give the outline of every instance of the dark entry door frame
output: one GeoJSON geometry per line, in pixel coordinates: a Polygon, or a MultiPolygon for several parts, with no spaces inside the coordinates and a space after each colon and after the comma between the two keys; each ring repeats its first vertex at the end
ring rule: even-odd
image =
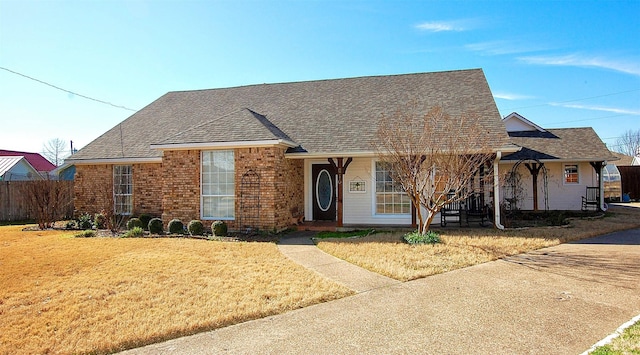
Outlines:
{"type": "Polygon", "coordinates": [[[313,220],[319,220],[336,221],[337,212],[336,208],[337,202],[337,186],[336,171],[335,167],[331,164],[326,163],[322,164],[314,164],[312,166],[312,202],[313,220]]]}

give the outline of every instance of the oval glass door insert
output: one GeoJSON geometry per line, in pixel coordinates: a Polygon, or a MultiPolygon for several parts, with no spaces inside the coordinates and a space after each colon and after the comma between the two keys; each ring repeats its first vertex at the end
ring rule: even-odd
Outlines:
{"type": "Polygon", "coordinates": [[[333,184],[331,176],[327,170],[323,168],[319,173],[317,177],[316,186],[316,200],[317,204],[321,211],[326,212],[330,207],[332,202],[333,196],[333,184]]]}

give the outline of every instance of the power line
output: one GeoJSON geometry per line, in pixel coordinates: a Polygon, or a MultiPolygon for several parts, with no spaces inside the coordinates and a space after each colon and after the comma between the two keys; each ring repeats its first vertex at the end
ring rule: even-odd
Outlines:
{"type": "MultiPolygon", "coordinates": [[[[567,103],[571,102],[587,100],[597,98],[612,96],[627,93],[633,92],[640,91],[640,89],[634,89],[630,90],[600,95],[582,98],[568,100],[555,102],[556,103],[567,103]]],[[[546,103],[542,104],[527,106],[511,108],[506,109],[507,111],[512,110],[539,107],[551,105],[551,103],[546,103]]]]}
{"type": "Polygon", "coordinates": [[[592,118],[575,120],[563,121],[554,122],[549,125],[556,125],[562,123],[567,123],[578,122],[587,121],[598,120],[602,119],[618,117],[623,116],[627,116],[630,114],[618,114],[614,115],[611,115],[598,117],[592,118]]]}
{"type": "Polygon", "coordinates": [[[138,110],[132,109],[124,106],[118,105],[105,101],[97,99],[68,90],[49,83],[29,76],[0,66],[0,70],[1,69],[14,74],[40,83],[70,94],[94,101],[114,107],[123,109],[135,112],[138,110]]]}

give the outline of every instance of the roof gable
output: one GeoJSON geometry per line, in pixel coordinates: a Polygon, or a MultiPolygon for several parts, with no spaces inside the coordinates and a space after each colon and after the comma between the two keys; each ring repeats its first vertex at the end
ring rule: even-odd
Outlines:
{"type": "Polygon", "coordinates": [[[33,168],[40,172],[48,172],[53,170],[57,167],[50,162],[39,153],[35,153],[15,151],[7,150],[0,150],[0,156],[23,156],[29,163],[33,168]]]}
{"type": "Polygon", "coordinates": [[[24,156],[0,156],[0,180],[24,180],[29,179],[33,177],[38,176],[38,172],[31,165],[24,156]]]}
{"type": "Polygon", "coordinates": [[[515,111],[503,118],[503,119],[507,132],[529,132],[534,131],[541,132],[545,132],[545,130],[539,126],[517,113],[515,111]]]}

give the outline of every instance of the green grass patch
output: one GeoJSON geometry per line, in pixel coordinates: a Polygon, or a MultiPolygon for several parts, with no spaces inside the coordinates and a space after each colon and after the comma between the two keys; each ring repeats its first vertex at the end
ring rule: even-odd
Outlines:
{"type": "Polygon", "coordinates": [[[625,329],[621,335],[612,340],[612,342],[606,345],[598,347],[589,354],[592,355],[617,355],[636,354],[640,354],[640,320],[631,326],[625,329]]]}
{"type": "Polygon", "coordinates": [[[96,236],[96,232],[92,230],[85,230],[80,232],[79,232],[74,235],[77,238],[89,238],[94,237],[96,236]]]}
{"type": "Polygon", "coordinates": [[[423,234],[417,231],[411,232],[404,235],[403,238],[406,242],[413,245],[424,244],[433,244],[440,243],[441,241],[439,234],[430,230],[423,234]]]}
{"type": "Polygon", "coordinates": [[[372,229],[367,229],[363,230],[359,230],[340,232],[336,232],[326,231],[320,232],[314,237],[318,239],[339,238],[344,238],[361,237],[369,235],[376,233],[376,231],[372,229]]]}

